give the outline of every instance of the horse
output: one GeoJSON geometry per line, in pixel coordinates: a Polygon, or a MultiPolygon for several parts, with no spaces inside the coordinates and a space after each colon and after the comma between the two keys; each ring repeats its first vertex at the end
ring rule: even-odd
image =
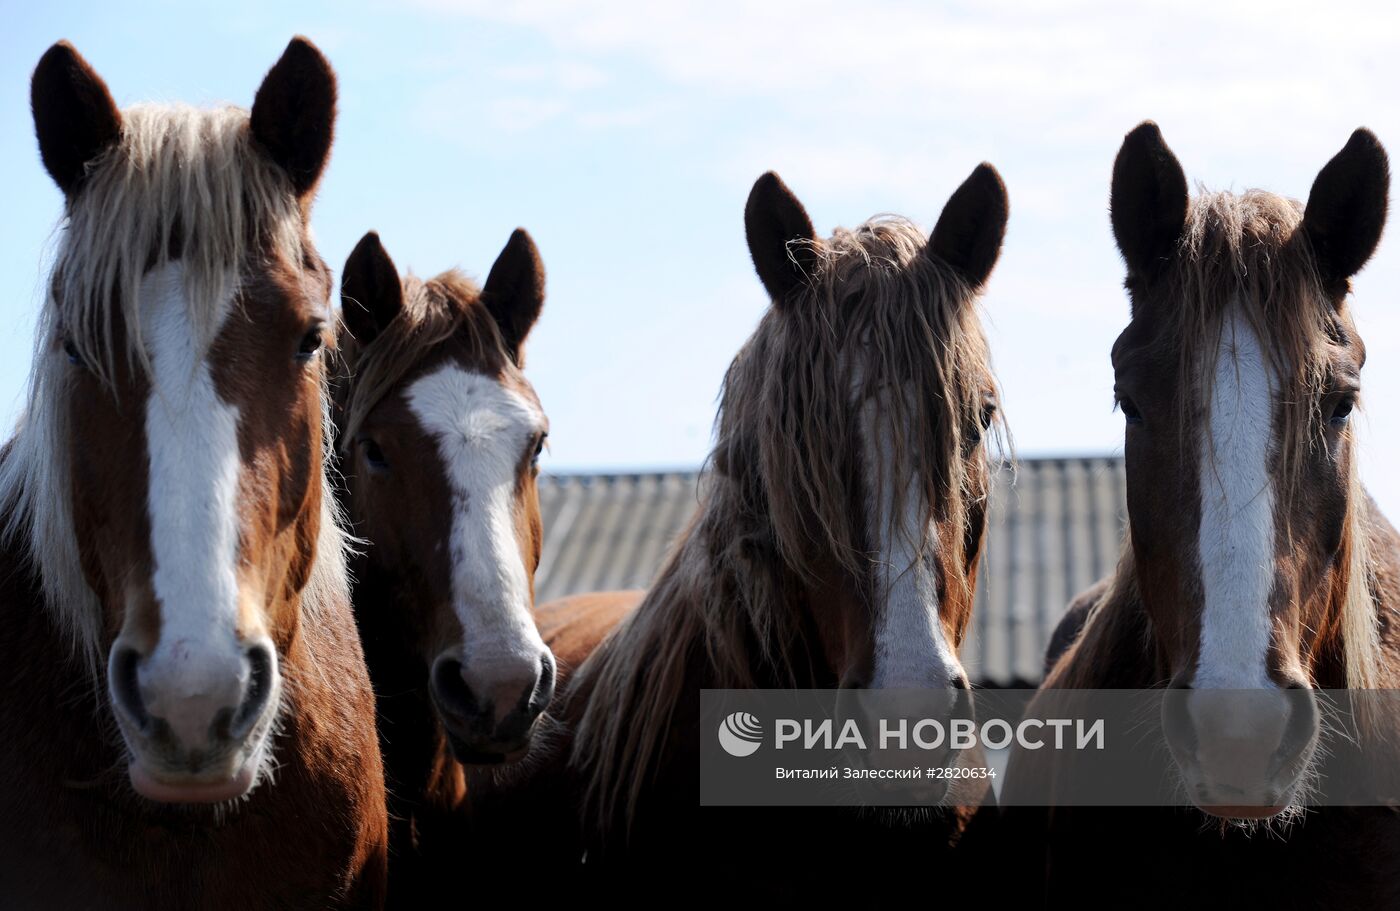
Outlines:
{"type": "Polygon", "coordinates": [[[374,908],[382,905],[387,859],[387,822],[372,693],[349,604],[344,536],[326,481],[331,275],[312,244],[307,221],[332,142],[337,85],[330,64],[308,40],[297,37],[267,74],[250,110],[144,105],[118,109],[105,83],[69,43],[54,44],[32,75],[32,105],[42,162],[65,196],[65,220],[40,320],[27,411],[0,458],[0,613],[0,772],[9,783],[0,797],[0,896],[16,908],[374,908]]]}
{"type": "MultiPolygon", "coordinates": [[[[1147,121],[1128,134],[1114,163],[1110,220],[1126,269],[1132,318],[1112,349],[1117,405],[1125,419],[1128,531],[1117,571],[1076,599],[1055,637],[1045,689],[1167,689],[1160,731],[1190,807],[1111,810],[1064,807],[1006,812],[1045,851],[1028,860],[1040,901],[1053,908],[1063,901],[1177,907],[1201,894],[1267,907],[1393,907],[1400,903],[1400,815],[1391,807],[1305,808],[1310,771],[1324,752],[1352,749],[1321,728],[1316,690],[1382,690],[1400,685],[1400,630],[1388,619],[1400,604],[1400,538],[1358,481],[1355,424],[1365,350],[1352,318],[1349,282],[1376,250],[1385,221],[1389,175],[1386,153],[1374,134],[1360,128],[1317,175],[1306,204],[1263,191],[1189,193],[1183,169],[1155,124],[1147,121]],[[1239,718],[1221,691],[1250,691],[1248,718],[1239,718]]],[[[1360,741],[1394,738],[1395,719],[1358,714],[1360,741]]],[[[1016,782],[1018,753],[1008,774],[1008,789],[1016,782]]]]}
{"type": "Polygon", "coordinates": [[[568,686],[574,672],[642,601],[646,593],[640,590],[622,590],[580,593],[562,597],[537,606],[536,618],[543,638],[557,662],[558,686],[561,690],[568,686]]]}
{"type": "Polygon", "coordinates": [[[514,231],[481,287],[456,269],[427,280],[401,275],[375,232],[367,233],[350,254],[342,276],[341,376],[336,391],[345,506],[364,547],[352,562],[354,608],[376,690],[391,798],[391,901],[415,907],[455,878],[459,859],[471,855],[467,808],[469,769],[518,762],[528,751],[554,693],[557,662],[536,628],[533,577],[541,556],[542,526],[536,481],[548,431],[547,417],[523,371],[525,341],[543,309],[546,279],[538,250],[526,230],[514,231]]]}
{"type": "MultiPolygon", "coordinates": [[[[900,217],[880,217],[820,239],[800,201],[774,172],[754,184],[744,211],[748,249],[772,304],[725,374],[713,451],[698,510],[640,604],[588,655],[558,699],[561,727],[550,755],[492,808],[495,830],[507,844],[539,831],[563,831],[562,809],[574,815],[579,840],[557,851],[550,864],[583,861],[582,877],[612,894],[642,894],[682,876],[700,893],[721,893],[735,882],[791,898],[794,873],[850,850],[851,863],[889,861],[885,848],[926,864],[954,842],[967,814],[953,808],[899,814],[918,835],[867,811],[697,811],[700,688],[967,688],[957,654],[968,625],[986,520],[991,439],[1002,434],[997,388],[976,302],[999,255],[1009,208],[997,170],[984,163],[953,193],[930,236],[900,217]]],[[[813,890],[832,885],[812,877],[813,890]]]]}

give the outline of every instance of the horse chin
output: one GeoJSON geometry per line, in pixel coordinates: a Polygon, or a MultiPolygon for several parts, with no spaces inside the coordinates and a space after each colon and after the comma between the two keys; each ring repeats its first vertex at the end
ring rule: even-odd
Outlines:
{"type": "Polygon", "coordinates": [[[874,820],[877,824],[887,829],[918,829],[929,824],[938,825],[945,824],[950,814],[955,812],[954,808],[944,804],[931,801],[920,805],[900,806],[865,806],[858,809],[857,813],[863,817],[874,820]]]}
{"type": "Polygon", "coordinates": [[[942,780],[922,781],[918,787],[888,788],[878,784],[861,788],[858,793],[868,801],[868,805],[877,808],[882,818],[893,825],[906,825],[911,818],[917,819],[921,814],[917,811],[940,810],[947,804],[950,794],[947,782],[942,780]],[[898,799],[899,805],[890,805],[891,798],[898,799]]]}
{"type": "Polygon", "coordinates": [[[132,787],[138,795],[156,803],[176,805],[221,805],[240,800],[252,793],[264,777],[261,773],[271,745],[264,729],[263,736],[256,735],[238,749],[196,771],[185,768],[173,769],[158,760],[153,762],[142,751],[132,750],[128,766],[128,776],[132,787]]]}
{"type": "Polygon", "coordinates": [[[1211,816],[1227,820],[1239,820],[1256,821],[1269,819],[1277,816],[1288,809],[1288,803],[1276,806],[1222,805],[1199,806],[1200,810],[1211,816]]]}
{"type": "Polygon", "coordinates": [[[1192,797],[1192,803],[1207,816],[1229,823],[1245,826],[1269,823],[1276,820],[1286,823],[1296,816],[1300,783],[1295,781],[1286,785],[1273,785],[1250,789],[1197,787],[1192,797]]]}
{"type": "Polygon", "coordinates": [[[520,744],[486,744],[482,745],[469,743],[449,732],[448,739],[452,754],[458,763],[469,766],[502,766],[517,763],[528,755],[531,743],[529,739],[520,744]]]}

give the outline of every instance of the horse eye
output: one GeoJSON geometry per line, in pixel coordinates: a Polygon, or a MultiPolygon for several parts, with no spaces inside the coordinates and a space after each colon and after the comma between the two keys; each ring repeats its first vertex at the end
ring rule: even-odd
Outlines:
{"type": "Polygon", "coordinates": [[[359,444],[364,455],[365,460],[371,469],[378,471],[386,471],[389,467],[388,461],[379,445],[372,439],[366,437],[359,440],[359,444]]]}
{"type": "Polygon", "coordinates": [[[532,457],[531,464],[533,468],[538,469],[538,464],[542,454],[548,434],[544,433],[539,436],[532,457]]]}
{"type": "Polygon", "coordinates": [[[84,362],[77,348],[71,340],[65,336],[62,339],[62,348],[70,363],[76,366],[85,366],[84,362]]]}
{"type": "Polygon", "coordinates": [[[976,424],[971,426],[966,436],[965,445],[970,448],[976,447],[982,443],[986,432],[995,418],[998,406],[991,398],[985,399],[976,424]]]}
{"type": "Polygon", "coordinates": [[[1143,417],[1135,404],[1128,397],[1119,397],[1118,401],[1118,405],[1124,416],[1128,425],[1138,425],[1143,423],[1143,417]]]}
{"type": "Polygon", "coordinates": [[[301,362],[307,362],[319,352],[323,346],[324,340],[324,327],[320,323],[307,332],[302,338],[299,344],[296,359],[301,362]]]}
{"type": "Polygon", "coordinates": [[[1339,427],[1345,425],[1355,406],[1355,399],[1350,396],[1346,396],[1339,401],[1335,407],[1333,412],[1329,419],[1329,423],[1339,427]]]}

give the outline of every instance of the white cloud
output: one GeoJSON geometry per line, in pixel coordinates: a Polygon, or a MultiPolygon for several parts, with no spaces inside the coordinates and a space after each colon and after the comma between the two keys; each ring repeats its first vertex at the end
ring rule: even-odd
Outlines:
{"type": "MultiPolygon", "coordinates": [[[[796,188],[824,229],[892,209],[931,225],[950,190],[982,159],[997,163],[1011,188],[1013,218],[1004,256],[986,305],[1011,418],[1023,452],[1107,449],[1121,439],[1120,419],[1109,413],[1108,346],[1126,319],[1119,262],[1107,226],[1107,187],[1112,158],[1124,133],[1142,118],[1158,119],[1190,176],[1218,188],[1261,186],[1304,197],[1318,169],[1359,123],[1400,144],[1400,114],[1391,88],[1400,82],[1400,6],[1359,3],[1243,3],[1218,0],[1141,4],[1102,0],[943,3],[774,0],[767,2],[538,2],[511,5],[473,0],[420,0],[430,15],[489,22],[518,31],[549,49],[549,62],[506,73],[510,99],[486,107],[498,126],[510,129],[627,130],[630,142],[653,142],[656,169],[672,168],[737,198],[757,174],[773,166],[796,188]]],[[[1385,310],[1400,275],[1400,242],[1391,243],[1359,280],[1356,306],[1373,355],[1368,366],[1371,453],[1400,451],[1400,404],[1374,390],[1400,388],[1400,317],[1385,310]]],[[[1366,462],[1382,500],[1400,512],[1400,474],[1382,471],[1373,454],[1366,462]]]]}

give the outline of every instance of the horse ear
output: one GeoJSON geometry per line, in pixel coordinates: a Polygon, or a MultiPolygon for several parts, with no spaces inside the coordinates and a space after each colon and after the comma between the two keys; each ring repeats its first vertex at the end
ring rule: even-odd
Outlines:
{"type": "Polygon", "coordinates": [[[952,195],[943,210],[925,248],[926,254],[936,257],[953,268],[975,288],[981,287],[988,279],[999,256],[1009,216],[1009,200],[1004,184],[997,170],[990,164],[984,162],[977,167],[952,195]]]}
{"type": "Polygon", "coordinates": [[[292,39],[281,57],[268,73],[257,92],[251,114],[251,132],[274,161],[288,174],[295,192],[301,198],[313,192],[327,162],[333,137],[337,92],[334,72],[321,52],[307,39],[298,35],[292,39]]]}
{"type": "Polygon", "coordinates": [[[71,196],[85,175],[87,166],[118,140],[121,128],[121,115],[104,81],[68,41],[60,41],[48,49],[38,63],[31,81],[31,104],[42,161],[53,179],[64,193],[71,196]]]}
{"type": "Polygon", "coordinates": [[[1378,138],[1369,130],[1361,127],[1353,133],[1344,148],[1323,167],[1314,181],[1305,210],[1303,226],[1314,251],[1321,278],[1330,283],[1347,280],[1363,267],[1377,247],[1386,221],[1389,180],[1388,157],[1378,138]]]}
{"type": "Polygon", "coordinates": [[[1185,174],[1178,160],[1166,144],[1157,125],[1151,121],[1145,121],[1127,135],[1114,163],[1111,194],[1111,220],[1115,238],[1130,272],[1144,276],[1152,276],[1172,253],[1184,229],[1189,198],[1185,174]]]}
{"type": "Polygon", "coordinates": [[[545,272],[539,252],[529,233],[522,228],[516,228],[491,268],[481,294],[482,301],[497,323],[510,355],[517,365],[523,366],[522,347],[525,339],[541,313],[545,295],[545,272]]]}
{"type": "Polygon", "coordinates": [[[362,346],[371,343],[401,311],[403,303],[402,287],[396,267],[384,248],[377,233],[371,230],[360,240],[348,258],[344,268],[341,284],[342,317],[353,338],[362,346]]]}
{"type": "Polygon", "coordinates": [[[745,226],[748,245],[757,272],[775,305],[782,306],[793,290],[806,283],[816,270],[815,231],[810,218],[799,200],[775,173],[770,171],[760,177],[751,190],[745,207],[745,226]]]}

